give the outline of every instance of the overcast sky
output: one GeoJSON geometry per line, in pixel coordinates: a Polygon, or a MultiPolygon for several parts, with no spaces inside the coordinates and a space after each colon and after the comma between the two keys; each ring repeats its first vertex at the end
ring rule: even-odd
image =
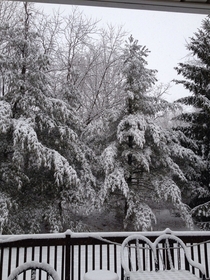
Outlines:
{"type": "MultiPolygon", "coordinates": [[[[86,16],[101,20],[100,24],[104,24],[123,25],[125,30],[132,34],[134,38],[138,40],[141,45],[145,45],[151,52],[147,60],[150,68],[158,70],[157,77],[160,83],[168,84],[172,79],[177,78],[176,72],[173,68],[180,62],[184,62],[188,53],[185,47],[187,42],[189,42],[189,38],[201,27],[202,20],[206,18],[206,15],[196,14],[176,13],[139,10],[93,7],[80,6],[80,10],[82,10],[86,16]]],[[[172,101],[189,94],[182,86],[171,83],[171,87],[169,93],[166,97],[169,101],[172,101]]],[[[71,6],[63,5],[58,6],[56,5],[43,4],[42,6],[46,12],[59,7],[61,11],[65,11],[65,13],[71,12],[71,6]]]]}

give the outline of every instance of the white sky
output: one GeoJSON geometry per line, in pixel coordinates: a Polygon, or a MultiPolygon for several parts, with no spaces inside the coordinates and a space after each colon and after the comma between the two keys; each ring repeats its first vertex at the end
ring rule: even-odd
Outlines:
{"type": "MultiPolygon", "coordinates": [[[[94,19],[100,19],[102,24],[123,25],[125,30],[129,32],[128,34],[133,35],[134,39],[138,40],[140,45],[145,45],[151,52],[147,59],[150,68],[158,70],[157,77],[160,83],[166,84],[176,78],[180,79],[182,77],[177,75],[174,67],[180,62],[184,62],[189,52],[185,49],[186,44],[193,35],[201,25],[202,20],[205,19],[206,15],[165,12],[149,11],[142,10],[124,9],[93,7],[80,6],[80,10],[82,10],[87,17],[91,17],[94,19]]],[[[167,100],[172,101],[189,94],[182,86],[172,83],[168,94],[166,97],[167,100]]],[[[65,13],[71,12],[71,5],[59,5],[61,6],[46,4],[41,4],[45,11],[50,11],[59,7],[61,11],[65,11],[65,13]]]]}

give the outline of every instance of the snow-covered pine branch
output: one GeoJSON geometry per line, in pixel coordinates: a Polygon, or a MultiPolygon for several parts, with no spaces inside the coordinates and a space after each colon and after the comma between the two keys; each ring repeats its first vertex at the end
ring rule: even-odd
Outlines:
{"type": "Polygon", "coordinates": [[[171,201],[173,205],[179,212],[182,218],[185,222],[187,226],[189,229],[193,229],[194,225],[190,211],[190,209],[187,205],[182,202],[182,197],[180,189],[174,181],[170,179],[170,176],[169,178],[165,178],[158,180],[154,183],[156,191],[156,195],[157,194],[159,199],[164,199],[164,201],[171,201]]]}
{"type": "MultiPolygon", "coordinates": [[[[70,186],[72,185],[76,185],[78,180],[76,172],[69,164],[67,160],[56,151],[48,148],[43,145],[38,140],[37,135],[30,120],[22,118],[15,121],[14,126],[13,138],[14,136],[14,149],[18,149],[23,154],[30,154],[29,158],[29,162],[33,167],[36,165],[38,169],[42,166],[49,169],[53,171],[55,180],[55,182],[58,186],[66,184],[70,186]]],[[[12,159],[15,161],[15,158],[12,159]]]]}
{"type": "Polygon", "coordinates": [[[8,131],[11,127],[11,120],[12,112],[10,104],[8,102],[1,100],[0,101],[0,132],[3,133],[7,133],[8,131]]]}
{"type": "Polygon", "coordinates": [[[145,143],[145,134],[146,126],[147,126],[145,118],[140,114],[137,114],[133,115],[129,115],[122,119],[118,126],[117,131],[117,137],[119,141],[119,143],[127,142],[128,137],[131,136],[133,140],[133,144],[138,146],[138,147],[142,149],[145,143]]]}

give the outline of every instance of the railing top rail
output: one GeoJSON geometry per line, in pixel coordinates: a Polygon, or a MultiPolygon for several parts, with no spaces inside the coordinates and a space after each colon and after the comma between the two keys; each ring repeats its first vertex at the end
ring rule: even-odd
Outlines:
{"type": "Polygon", "coordinates": [[[147,232],[149,231],[141,232],[92,232],[76,233],[72,232],[71,235],[72,238],[76,238],[99,237],[97,236],[104,237],[123,237],[135,234],[140,234],[149,237],[155,237],[166,233],[170,233],[175,235],[178,236],[187,236],[210,236],[210,231],[173,231],[168,228],[163,231],[153,231],[147,232]]]}
{"type": "Polygon", "coordinates": [[[30,234],[12,235],[1,235],[0,238],[0,243],[11,242],[22,240],[31,239],[58,239],[65,238],[66,236],[66,232],[62,233],[58,233],[40,234],[30,234]]]}
{"type": "Polygon", "coordinates": [[[155,238],[165,233],[170,233],[180,237],[186,239],[190,237],[191,239],[202,238],[206,239],[204,240],[210,239],[210,231],[172,231],[169,229],[165,229],[164,231],[142,232],[92,232],[76,233],[69,230],[63,233],[59,233],[39,234],[34,234],[12,235],[1,235],[0,238],[0,244],[19,241],[24,240],[46,240],[65,239],[67,235],[68,236],[71,236],[72,239],[85,239],[90,238],[97,239],[103,241],[102,239],[110,238],[111,239],[122,239],[130,235],[135,234],[140,234],[149,238],[155,238]]]}

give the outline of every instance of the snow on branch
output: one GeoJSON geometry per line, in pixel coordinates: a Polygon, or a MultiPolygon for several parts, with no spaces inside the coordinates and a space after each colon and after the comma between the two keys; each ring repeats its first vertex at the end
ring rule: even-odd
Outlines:
{"type": "Polygon", "coordinates": [[[181,192],[178,186],[170,179],[166,180],[162,180],[154,182],[155,188],[156,193],[160,199],[164,199],[166,201],[173,201],[171,202],[175,205],[180,203],[181,201],[181,192]]]}
{"type": "Polygon", "coordinates": [[[10,119],[12,115],[12,112],[10,104],[5,101],[0,101],[0,132],[5,133],[7,132],[10,127],[11,123],[10,124],[10,119]]]}
{"type": "Polygon", "coordinates": [[[119,123],[117,131],[117,137],[120,143],[127,142],[128,137],[131,136],[132,136],[133,140],[133,143],[140,147],[142,149],[145,143],[145,132],[147,123],[143,115],[139,114],[135,114],[137,115],[129,115],[127,116],[119,123]]]}
{"type": "Polygon", "coordinates": [[[23,149],[27,149],[29,151],[35,150],[36,146],[41,144],[38,142],[37,135],[32,126],[33,125],[30,119],[21,118],[19,119],[14,121],[15,123],[14,127],[15,127],[13,134],[14,140],[14,146],[19,146],[23,149]]]}
{"type": "Polygon", "coordinates": [[[48,152],[52,154],[51,155],[53,158],[54,169],[54,173],[55,181],[58,186],[62,185],[68,182],[71,185],[77,185],[77,183],[79,183],[76,172],[69,164],[67,160],[56,151],[48,149],[48,152]]]}
{"type": "Polygon", "coordinates": [[[70,140],[70,141],[74,141],[74,142],[78,140],[78,136],[77,135],[73,130],[66,126],[65,127],[63,126],[59,126],[58,129],[60,133],[60,140],[62,141],[66,138],[70,140]]]}
{"type": "Polygon", "coordinates": [[[75,116],[72,110],[68,107],[66,102],[59,99],[53,98],[48,98],[46,102],[44,107],[45,107],[47,111],[55,120],[60,121],[63,123],[65,123],[73,119],[75,119],[75,116]]]}
{"type": "MultiPolygon", "coordinates": [[[[68,185],[77,184],[77,176],[76,172],[69,164],[67,160],[56,151],[52,149],[46,147],[39,142],[37,135],[33,127],[33,123],[28,119],[21,118],[16,121],[15,129],[13,133],[14,141],[13,139],[14,145],[18,150],[20,149],[22,154],[29,153],[33,154],[32,160],[34,165],[35,163],[39,169],[43,165],[47,168],[54,171],[55,183],[59,186],[65,183],[68,185]]],[[[12,158],[15,160],[19,160],[16,156],[12,158]]]]}
{"type": "Polygon", "coordinates": [[[201,169],[205,167],[205,163],[202,159],[202,158],[198,156],[190,149],[184,147],[178,144],[174,144],[171,149],[171,154],[176,157],[187,160],[189,162],[193,162],[193,163],[196,167],[197,168],[201,169]]]}
{"type": "Polygon", "coordinates": [[[38,122],[38,128],[39,128],[41,132],[47,130],[48,134],[56,132],[55,131],[55,130],[59,133],[55,134],[59,137],[59,142],[65,141],[66,142],[67,140],[72,142],[78,141],[78,136],[71,128],[64,124],[65,125],[57,125],[56,120],[53,119],[47,115],[40,112],[39,111],[38,122]]]}
{"type": "Polygon", "coordinates": [[[148,126],[148,131],[150,135],[152,138],[154,144],[159,147],[163,141],[166,142],[163,140],[166,140],[166,135],[164,133],[163,129],[156,124],[152,123],[151,122],[148,126]]]}
{"type": "Polygon", "coordinates": [[[138,168],[143,168],[141,169],[147,172],[151,171],[150,170],[151,158],[152,152],[150,148],[151,147],[148,147],[143,150],[145,151],[137,150],[134,152],[131,150],[126,150],[122,152],[122,156],[126,158],[128,160],[129,155],[132,154],[132,158],[137,162],[138,168]]]}
{"type": "Polygon", "coordinates": [[[178,208],[176,209],[178,209],[182,219],[183,220],[185,221],[187,227],[192,230],[194,229],[194,225],[192,217],[192,213],[191,215],[189,206],[183,203],[180,203],[178,208]]]}
{"type": "Polygon", "coordinates": [[[113,143],[107,147],[104,151],[101,156],[102,165],[104,169],[106,174],[108,174],[113,171],[115,167],[115,163],[117,154],[117,148],[115,144],[113,143]]]}
{"type": "Polygon", "coordinates": [[[210,201],[207,202],[197,206],[191,210],[191,212],[192,216],[201,217],[199,218],[207,217],[205,218],[210,218],[210,201]]]}
{"type": "Polygon", "coordinates": [[[4,227],[5,222],[6,223],[8,219],[9,211],[8,207],[11,202],[9,198],[5,194],[1,192],[0,195],[0,233],[1,235],[4,227]]]}
{"type": "Polygon", "coordinates": [[[174,175],[178,176],[179,179],[184,182],[187,182],[187,180],[184,174],[180,168],[178,164],[177,164],[168,156],[164,157],[162,159],[163,164],[167,166],[170,170],[172,175],[174,175]]]}
{"type": "Polygon", "coordinates": [[[141,229],[142,231],[146,231],[150,228],[152,228],[152,222],[157,223],[156,218],[152,210],[146,203],[142,202],[140,202],[137,204],[133,202],[133,199],[128,199],[128,209],[124,222],[124,227],[126,228],[129,222],[131,216],[134,216],[134,221],[133,219],[134,227],[137,230],[141,229]]]}
{"type": "Polygon", "coordinates": [[[103,188],[101,189],[99,197],[102,202],[103,204],[103,202],[107,196],[107,193],[110,191],[114,192],[116,189],[121,190],[124,196],[127,197],[129,190],[128,184],[127,183],[125,179],[125,176],[123,168],[115,168],[114,171],[107,176],[106,176],[103,188]]]}
{"type": "MultiPolygon", "coordinates": [[[[207,97],[200,94],[200,95],[193,96],[189,96],[179,99],[178,101],[183,104],[188,105],[193,105],[195,107],[203,109],[208,112],[209,112],[210,105],[210,101],[207,97]]],[[[187,84],[187,82],[184,83],[187,84]]]]}
{"type": "Polygon", "coordinates": [[[188,206],[182,202],[181,193],[180,189],[179,188],[172,179],[165,180],[167,179],[158,181],[154,182],[155,188],[157,194],[160,199],[164,199],[164,201],[171,201],[176,209],[178,210],[181,216],[181,217],[185,222],[188,228],[193,229],[193,222],[192,217],[190,213],[190,210],[188,206]]]}

